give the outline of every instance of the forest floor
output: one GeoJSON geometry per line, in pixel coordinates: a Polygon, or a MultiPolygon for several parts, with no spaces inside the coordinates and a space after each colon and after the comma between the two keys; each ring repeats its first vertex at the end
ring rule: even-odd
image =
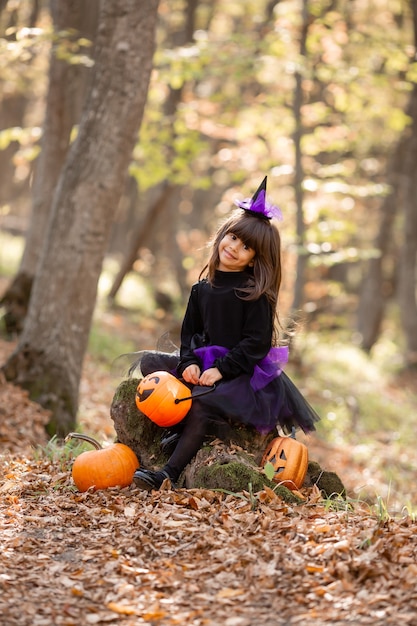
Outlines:
{"type": "MultiPolygon", "coordinates": [[[[148,494],[133,487],[81,493],[72,485],[70,458],[60,455],[48,443],[43,430],[49,416],[20,389],[0,380],[0,624],[7,626],[75,626],[108,624],[169,626],[278,626],[304,624],[311,626],[353,624],[417,624],[417,536],[414,515],[406,511],[392,517],[378,497],[373,504],[354,497],[347,502],[324,500],[316,488],[302,489],[304,503],[290,506],[270,491],[233,494],[199,490],[165,490],[148,494]]],[[[81,385],[80,426],[84,432],[99,434],[102,441],[111,441],[114,435],[109,409],[115,388],[114,378],[87,356],[81,385]]],[[[332,446],[316,436],[308,439],[309,456],[337,472],[351,494],[364,478],[367,463],[354,461],[350,448],[332,446]]],[[[14,345],[0,340],[0,364],[4,362],[14,345]]],[[[373,477],[376,490],[385,480],[376,466],[373,477]]],[[[376,454],[383,454],[383,443],[376,454]]]]}

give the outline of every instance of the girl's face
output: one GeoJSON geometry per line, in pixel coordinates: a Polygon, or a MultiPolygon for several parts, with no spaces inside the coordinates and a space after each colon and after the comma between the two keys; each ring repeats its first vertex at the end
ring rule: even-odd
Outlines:
{"type": "Polygon", "coordinates": [[[244,271],[248,266],[252,266],[255,255],[255,251],[247,245],[232,232],[229,232],[220,240],[218,249],[219,259],[218,269],[222,271],[233,272],[244,271]]]}

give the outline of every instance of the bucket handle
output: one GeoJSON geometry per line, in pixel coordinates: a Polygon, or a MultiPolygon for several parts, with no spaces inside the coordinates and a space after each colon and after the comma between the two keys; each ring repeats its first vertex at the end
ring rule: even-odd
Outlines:
{"type": "Polygon", "coordinates": [[[206,389],[200,393],[183,398],[176,398],[174,401],[175,404],[179,404],[180,402],[188,400],[192,400],[193,398],[197,398],[201,396],[205,395],[215,390],[216,386],[214,383],[212,386],[206,389]]]}

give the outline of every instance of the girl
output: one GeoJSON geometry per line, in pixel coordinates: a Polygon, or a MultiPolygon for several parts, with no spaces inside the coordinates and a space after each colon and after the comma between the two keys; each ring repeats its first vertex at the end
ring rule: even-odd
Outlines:
{"type": "Polygon", "coordinates": [[[167,463],[161,470],[155,471],[139,468],[134,475],[134,482],[139,488],[147,490],[158,489],[166,478],[174,483],[201,446],[212,422],[222,420],[226,426],[228,419],[255,427],[261,432],[267,433],[277,427],[291,433],[292,427],[301,427],[305,433],[314,430],[314,422],[319,418],[289,378],[281,371],[288,358],[287,347],[273,347],[277,342],[276,311],[281,279],[280,236],[274,219],[281,216],[280,210],[266,202],[266,176],[252,199],[237,203],[239,207],[219,229],[213,240],[209,262],[192,288],[181,330],[181,344],[179,357],[154,352],[143,358],[141,368],[144,375],[163,369],[173,371],[189,385],[216,386],[212,392],[194,398],[190,410],[180,425],[183,430],[170,438],[176,446],[167,463]]]}

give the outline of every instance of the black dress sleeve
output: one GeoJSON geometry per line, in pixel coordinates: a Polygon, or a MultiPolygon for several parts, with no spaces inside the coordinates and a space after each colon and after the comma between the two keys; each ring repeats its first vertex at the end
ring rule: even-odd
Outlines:
{"type": "Polygon", "coordinates": [[[232,379],[244,373],[252,375],[255,365],[267,355],[271,347],[273,326],[273,319],[270,305],[265,295],[255,301],[247,301],[245,319],[242,332],[242,340],[223,357],[216,360],[214,366],[218,368],[224,379],[232,379]]]}
{"type": "Polygon", "coordinates": [[[181,334],[180,360],[177,369],[177,374],[181,377],[184,370],[191,364],[196,364],[201,368],[201,362],[194,353],[192,347],[192,339],[197,334],[203,334],[203,322],[198,303],[198,283],[192,287],[182,325],[181,334]]]}

